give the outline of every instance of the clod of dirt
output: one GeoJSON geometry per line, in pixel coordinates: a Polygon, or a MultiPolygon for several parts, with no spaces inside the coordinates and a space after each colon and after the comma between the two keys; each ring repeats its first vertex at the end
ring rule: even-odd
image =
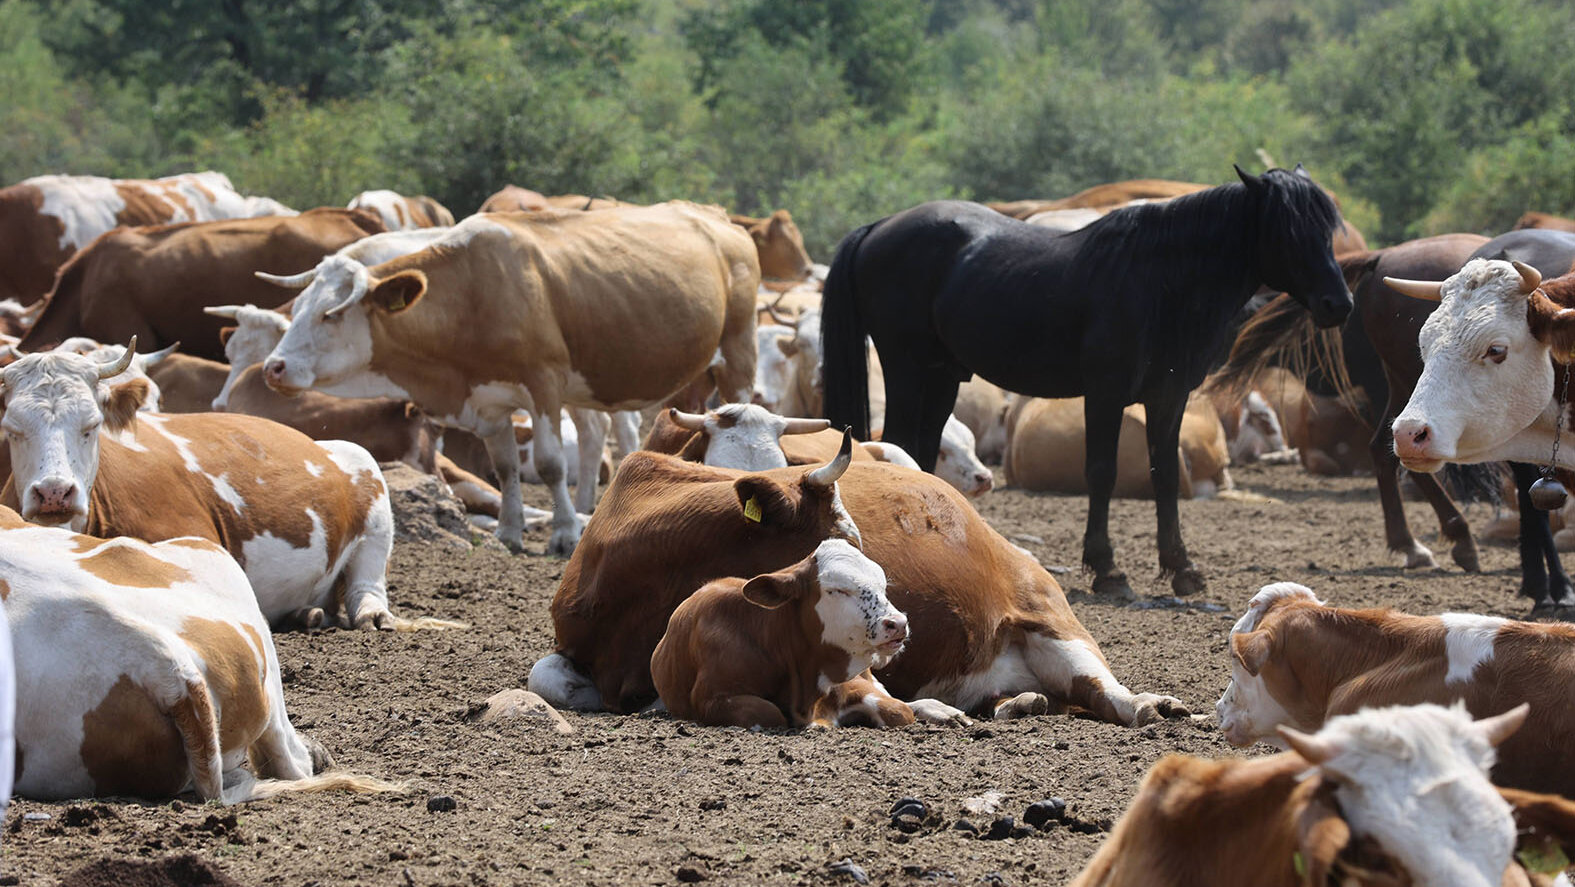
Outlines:
{"type": "Polygon", "coordinates": [[[501,545],[494,536],[477,531],[470,523],[463,505],[438,477],[424,474],[403,463],[383,463],[381,467],[393,510],[396,541],[405,542],[413,541],[429,543],[456,550],[470,551],[473,547],[472,540],[483,547],[490,541],[495,545],[501,545]]]}
{"type": "Polygon", "coordinates": [[[852,862],[850,858],[846,858],[827,866],[827,871],[830,875],[850,878],[858,884],[869,884],[869,877],[863,868],[852,862]]]}
{"type": "Polygon", "coordinates": [[[190,854],[185,854],[148,862],[119,859],[103,859],[79,869],[62,879],[60,887],[245,887],[208,862],[190,854]]]}
{"type": "Polygon", "coordinates": [[[90,825],[102,819],[119,819],[118,814],[111,808],[105,805],[99,804],[91,807],[75,806],[68,807],[62,818],[63,824],[67,827],[81,827],[90,825]]]}
{"type": "Polygon", "coordinates": [[[998,812],[1005,797],[1004,793],[997,790],[985,791],[981,796],[964,799],[962,803],[963,810],[968,813],[980,817],[993,815],[998,812]]]}
{"type": "Polygon", "coordinates": [[[433,796],[427,800],[427,810],[434,813],[443,812],[454,812],[457,808],[457,802],[452,796],[433,796]]]}
{"type": "Polygon", "coordinates": [[[555,709],[540,696],[527,690],[514,688],[502,691],[489,698],[482,705],[472,708],[466,715],[467,720],[484,724],[520,719],[549,726],[559,734],[568,735],[575,732],[575,728],[555,709]]]}
{"type": "Polygon", "coordinates": [[[1042,829],[1050,822],[1062,820],[1065,816],[1067,807],[1066,802],[1058,796],[1029,805],[1024,814],[1024,822],[1032,827],[1042,829]]]}
{"type": "Polygon", "coordinates": [[[700,868],[685,865],[678,868],[675,873],[677,880],[684,883],[696,883],[708,880],[710,876],[708,872],[700,868]]]}

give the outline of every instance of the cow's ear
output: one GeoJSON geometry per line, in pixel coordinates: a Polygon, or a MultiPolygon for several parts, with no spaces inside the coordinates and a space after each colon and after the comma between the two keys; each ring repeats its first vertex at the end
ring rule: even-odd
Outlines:
{"type": "Polygon", "coordinates": [[[1317,789],[1305,795],[1306,805],[1297,818],[1298,850],[1305,875],[1299,883],[1311,885],[1323,885],[1327,883],[1340,854],[1351,841],[1351,831],[1332,796],[1334,785],[1315,776],[1319,780],[1317,789]]]}
{"type": "Polygon", "coordinates": [[[767,609],[775,609],[799,597],[803,591],[801,578],[797,570],[790,570],[759,575],[751,579],[743,586],[742,593],[746,600],[755,605],[767,609]]]}
{"type": "Polygon", "coordinates": [[[786,358],[791,358],[797,355],[800,349],[794,337],[779,335],[774,340],[777,348],[786,358]]]}
{"type": "Polygon", "coordinates": [[[734,481],[735,492],[742,512],[741,519],[751,523],[774,527],[781,527],[795,523],[795,502],[785,487],[771,478],[760,475],[749,475],[734,481]]]}
{"type": "Polygon", "coordinates": [[[238,326],[225,326],[219,331],[219,335],[221,347],[226,346],[230,338],[237,330],[238,326]]]}
{"type": "Polygon", "coordinates": [[[1528,296],[1527,312],[1530,329],[1534,337],[1551,348],[1556,359],[1567,360],[1575,353],[1575,309],[1565,308],[1560,304],[1575,301],[1575,279],[1560,278],[1547,282],[1528,296]]]}
{"type": "Polygon", "coordinates": [[[1270,656],[1271,642],[1267,631],[1261,631],[1233,634],[1231,638],[1231,649],[1233,659],[1242,665],[1249,675],[1257,676],[1270,656]]]}
{"type": "Polygon", "coordinates": [[[411,269],[402,271],[376,282],[370,289],[366,298],[372,304],[386,313],[397,313],[407,309],[421,299],[426,292],[428,283],[426,275],[419,270],[411,269]]]}
{"type": "Polygon", "coordinates": [[[134,378],[110,388],[103,409],[105,427],[112,432],[118,432],[129,426],[134,422],[137,410],[145,403],[150,392],[148,380],[141,378],[134,378]]]}

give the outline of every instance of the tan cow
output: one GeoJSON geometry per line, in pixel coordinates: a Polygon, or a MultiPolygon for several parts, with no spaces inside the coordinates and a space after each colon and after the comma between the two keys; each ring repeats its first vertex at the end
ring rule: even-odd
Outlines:
{"type": "Polygon", "coordinates": [[[124,537],[105,539],[29,524],[8,508],[0,507],[0,592],[15,640],[17,794],[39,800],[100,796],[170,797],[192,788],[201,799],[235,804],[290,791],[375,791],[398,787],[350,774],[312,775],[332,763],[321,747],[297,734],[287,716],[273,639],[244,572],[222,546],[188,536],[154,544],[124,537]]]}
{"type": "MultiPolygon", "coordinates": [[[[1007,483],[1032,491],[1071,493],[1087,493],[1084,475],[1085,446],[1083,398],[1046,399],[1017,397],[1008,412],[1006,456],[1002,464],[1007,483]]],[[[1208,498],[1233,487],[1228,471],[1228,448],[1219,418],[1205,398],[1195,395],[1189,400],[1183,419],[1180,445],[1176,457],[1180,466],[1178,494],[1183,498],[1208,498]]],[[[1152,498],[1145,411],[1139,403],[1125,408],[1117,453],[1117,475],[1113,495],[1118,498],[1152,498]]]]}
{"type": "Polygon", "coordinates": [[[812,274],[812,262],[803,242],[802,236],[787,210],[779,209],[766,218],[755,218],[736,214],[730,215],[730,221],[745,230],[755,243],[759,257],[762,278],[769,280],[798,281],[808,280],[812,274]]]}
{"type": "Polygon", "coordinates": [[[844,539],[829,539],[803,560],[782,570],[745,579],[729,577],[711,582],[677,606],[650,660],[654,684],[669,712],[678,717],[718,726],[771,727],[818,725],[904,726],[914,722],[917,714],[927,720],[961,724],[971,723],[961,712],[934,700],[920,700],[911,705],[891,697],[869,671],[884,666],[901,653],[908,635],[908,619],[886,599],[886,577],[881,568],[844,539]],[[836,688],[856,679],[865,692],[856,696],[836,688]]]}
{"type": "Polygon", "coordinates": [[[975,376],[959,386],[958,396],[953,408],[953,415],[972,432],[976,441],[975,451],[980,460],[988,464],[1000,464],[1004,458],[1006,442],[1007,391],[975,376]]]}
{"type": "Polygon", "coordinates": [[[25,306],[38,300],[51,289],[57,271],[68,258],[102,234],[117,227],[292,214],[296,212],[268,198],[240,196],[225,175],[212,171],[182,174],[154,180],[110,179],[92,176],[47,175],[31,178],[0,191],[0,240],[6,244],[6,260],[0,263],[0,299],[13,299],[25,306]]]}
{"type": "Polygon", "coordinates": [[[1353,610],[1325,607],[1306,586],[1278,582],[1261,588],[1231,632],[1231,682],[1216,707],[1226,739],[1241,747],[1265,740],[1275,744],[1280,725],[1314,731],[1329,718],[1370,706],[1461,701],[1476,716],[1498,715],[1528,701],[1532,706],[1526,729],[1507,743],[1492,776],[1501,785],[1575,795],[1575,716],[1566,691],[1575,677],[1575,628],[1563,625],[1516,622],[1494,617],[1451,613],[1433,617],[1413,616],[1385,609],[1353,610]]]}
{"type": "Polygon", "coordinates": [[[1495,748],[1519,728],[1525,707],[1474,723],[1463,710],[1424,705],[1369,710],[1333,719],[1314,736],[1283,729],[1284,739],[1296,751],[1265,758],[1208,760],[1178,755],[1165,756],[1148,772],[1122,819],[1071,887],[1326,887],[1523,887],[1548,880],[1524,870],[1515,858],[1518,826],[1523,847],[1540,851],[1570,844],[1575,835],[1575,805],[1558,797],[1495,789],[1485,776],[1495,748]]]}
{"type": "Polygon", "coordinates": [[[721,395],[728,401],[748,401],[755,365],[754,308],[759,272],[753,243],[717,209],[674,202],[593,213],[489,214],[468,217],[433,247],[357,272],[351,295],[332,298],[308,290],[297,297],[290,329],[264,364],[270,386],[287,394],[315,386],[335,395],[407,397],[442,425],[467,429],[486,441],[504,495],[498,537],[517,551],[522,547],[523,520],[518,452],[510,414],[527,407],[533,416],[537,473],[553,488],[555,518],[549,553],[570,553],[582,530],[566,484],[558,422],[564,405],[619,411],[660,402],[711,367],[718,354],[721,395]]]}
{"type": "MultiPolygon", "coordinates": [[[[1303,466],[1308,473],[1326,476],[1370,475],[1373,471],[1370,449],[1372,430],[1360,414],[1338,398],[1318,394],[1308,390],[1302,380],[1284,369],[1271,367],[1255,380],[1254,387],[1265,399],[1279,418],[1286,446],[1297,450],[1303,466]]],[[[1366,404],[1365,395],[1356,393],[1358,409],[1366,404]]]]}
{"type": "Polygon", "coordinates": [[[276,217],[119,229],[103,236],[75,255],[62,269],[39,320],[22,340],[21,349],[31,351],[50,347],[72,336],[87,336],[106,343],[123,343],[135,335],[146,349],[162,348],[180,341],[189,354],[217,360],[223,357],[219,336],[221,321],[203,315],[203,306],[243,301],[270,308],[283,302],[287,292],[253,277],[258,270],[292,274],[314,265],[325,255],[383,228],[374,215],[357,210],[317,209],[291,217],[276,217]]]}
{"type": "Polygon", "coordinates": [[[1514,230],[1536,228],[1575,232],[1575,219],[1539,212],[1528,212],[1523,214],[1513,227],[1514,230]]]}
{"type": "Polygon", "coordinates": [[[405,196],[391,190],[381,189],[361,192],[348,203],[347,209],[362,209],[378,214],[386,231],[395,231],[452,226],[455,222],[452,212],[434,199],[425,195],[405,196]]]}
{"type": "Polygon", "coordinates": [[[930,474],[877,462],[852,462],[850,437],[838,459],[824,466],[749,472],[694,464],[669,456],[641,451],[626,457],[565,573],[552,606],[557,648],[533,667],[529,687],[558,706],[631,712],[655,698],[648,660],[671,613],[696,589],[717,578],[761,575],[799,562],[828,537],[851,540],[886,571],[890,600],[912,619],[908,651],[879,673],[880,681],[899,699],[934,698],[967,712],[982,711],[1001,718],[1046,712],[1053,703],[1085,710],[1106,721],[1133,726],[1187,711],[1174,697],[1130,692],[1110,671],[1098,647],[1071,611],[1058,584],[1034,559],[993,531],[958,492],[930,474]]]}
{"type": "Polygon", "coordinates": [[[222,544],[244,566],[265,616],[276,625],[295,620],[310,625],[338,617],[339,600],[343,600],[345,624],[369,628],[418,627],[395,619],[388,609],[385,570],[393,539],[392,513],[380,470],[363,448],[341,441],[316,442],[292,430],[257,417],[222,414],[166,415],[135,413],[148,388],[140,378],[111,388],[102,382],[125,369],[122,365],[103,366],[78,354],[48,352],[26,356],[0,371],[0,428],[7,438],[12,471],[0,499],[28,520],[103,536],[130,536],[153,541],[193,535],[222,544]]]}

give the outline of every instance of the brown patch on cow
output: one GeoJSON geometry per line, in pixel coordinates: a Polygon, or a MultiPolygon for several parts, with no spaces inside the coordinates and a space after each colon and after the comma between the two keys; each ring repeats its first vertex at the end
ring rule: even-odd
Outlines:
{"type": "Polygon", "coordinates": [[[149,694],[128,676],[122,674],[98,706],[83,715],[83,737],[79,755],[93,783],[96,796],[120,795],[146,797],[169,797],[181,791],[188,781],[188,767],[184,741],[172,717],[161,710],[149,694]]]}
{"type": "Polygon", "coordinates": [[[261,646],[259,637],[250,625],[244,626],[253,637],[251,643],[230,623],[188,616],[182,623],[181,637],[204,661],[208,690],[218,703],[221,749],[232,749],[247,746],[264,730],[268,716],[267,696],[259,661],[261,646]]]}
{"type": "Polygon", "coordinates": [[[8,582],[4,578],[0,578],[0,601],[8,600],[10,592],[10,587],[8,582]]]}
{"type": "Polygon", "coordinates": [[[1532,334],[1537,340],[1551,346],[1555,360],[1565,362],[1575,359],[1575,319],[1568,315],[1559,316],[1561,312],[1575,306],[1575,274],[1569,274],[1543,283],[1528,297],[1527,318],[1532,334]]]}
{"type": "Polygon", "coordinates": [[[170,545],[204,551],[213,551],[215,546],[214,543],[202,539],[189,537],[181,537],[173,539],[165,540],[160,544],[170,545]]]}
{"type": "MultiPolygon", "coordinates": [[[[176,583],[191,580],[193,576],[184,568],[161,559],[135,545],[117,541],[91,540],[100,543],[97,553],[79,559],[78,566],[111,584],[143,588],[168,588],[176,583]]],[[[80,552],[84,541],[91,537],[76,536],[75,540],[80,552]]]]}

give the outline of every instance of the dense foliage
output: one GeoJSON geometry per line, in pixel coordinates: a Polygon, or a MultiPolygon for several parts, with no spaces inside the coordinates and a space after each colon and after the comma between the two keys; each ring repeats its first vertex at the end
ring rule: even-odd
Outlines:
{"type": "Polygon", "coordinates": [[[850,227],[927,199],[1057,197],[1103,181],[1147,177],[1223,183],[1233,164],[1303,163],[1340,197],[1344,212],[1377,243],[1451,229],[1497,233],[1528,209],[1575,215],[1575,20],[1561,0],[509,0],[60,0],[0,0],[0,181],[55,171],[142,177],[201,167],[225,170],[241,189],[301,206],[342,203],[364,187],[432,194],[463,215],[508,181],[548,193],[578,192],[642,202],[679,197],[722,203],[744,213],[790,208],[820,260],[850,227]]]}

